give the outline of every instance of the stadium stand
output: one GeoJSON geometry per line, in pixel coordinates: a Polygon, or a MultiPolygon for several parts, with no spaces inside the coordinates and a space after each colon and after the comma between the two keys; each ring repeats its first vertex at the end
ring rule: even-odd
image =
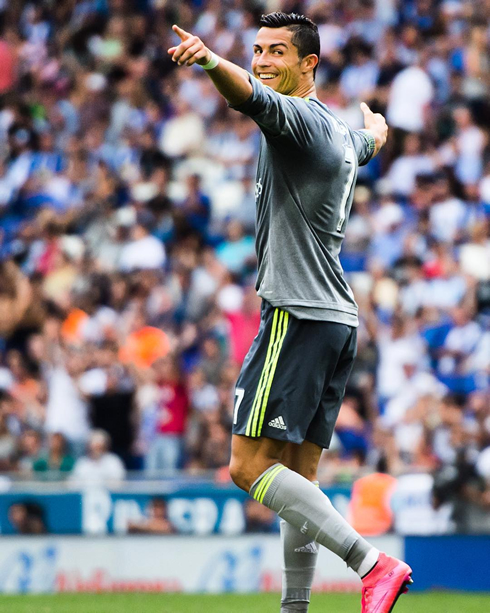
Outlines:
{"type": "MultiPolygon", "coordinates": [[[[0,3],[0,468],[12,478],[44,478],[47,471],[58,471],[58,478],[74,479],[81,462],[97,462],[86,448],[94,430],[103,430],[126,469],[146,477],[183,468],[188,474],[216,470],[216,480],[226,482],[235,381],[242,361],[259,325],[260,301],[254,292],[254,170],[260,135],[253,123],[227,108],[199,67],[176,71],[166,51],[175,41],[170,25],[177,23],[201,36],[214,51],[248,69],[259,14],[277,9],[306,13],[319,24],[323,51],[317,75],[319,97],[354,128],[362,127],[361,99],[388,118],[390,139],[382,154],[361,170],[341,260],[361,310],[358,356],[341,412],[332,449],[324,455],[319,478],[325,483],[373,471],[382,459],[392,474],[433,473],[439,502],[455,498],[484,510],[490,503],[490,125],[490,3],[453,0],[355,0],[351,2],[275,0],[93,0],[54,2],[38,0],[0,3]]],[[[116,461],[119,478],[125,469],[116,461]]]]}

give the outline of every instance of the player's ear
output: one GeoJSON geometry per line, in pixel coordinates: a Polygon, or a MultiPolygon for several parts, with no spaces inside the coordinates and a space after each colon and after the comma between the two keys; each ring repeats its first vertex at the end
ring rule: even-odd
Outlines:
{"type": "Polygon", "coordinates": [[[314,54],[311,54],[305,57],[304,57],[302,61],[303,73],[307,73],[314,70],[317,65],[318,65],[319,61],[319,60],[318,56],[314,54]]]}

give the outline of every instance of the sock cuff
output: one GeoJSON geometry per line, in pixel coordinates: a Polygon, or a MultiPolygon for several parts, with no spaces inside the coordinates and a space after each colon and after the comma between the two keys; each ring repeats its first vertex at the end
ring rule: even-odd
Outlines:
{"type": "Polygon", "coordinates": [[[279,484],[285,476],[285,471],[289,470],[284,465],[277,463],[271,467],[266,471],[255,481],[250,489],[250,494],[255,500],[268,506],[268,502],[277,488],[279,484]]]}
{"type": "Polygon", "coordinates": [[[255,497],[254,494],[258,486],[262,480],[270,471],[276,467],[281,466],[283,466],[279,463],[276,463],[261,474],[254,482],[250,488],[249,493],[250,496],[255,497]]]}
{"type": "Polygon", "coordinates": [[[285,595],[281,598],[281,604],[285,611],[307,611],[308,605],[310,603],[311,593],[311,589],[307,588],[297,588],[295,589],[288,589],[285,595]]]}

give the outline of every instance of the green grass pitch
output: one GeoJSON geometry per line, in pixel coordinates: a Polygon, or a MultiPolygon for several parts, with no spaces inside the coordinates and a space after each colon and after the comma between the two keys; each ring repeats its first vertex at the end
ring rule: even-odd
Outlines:
{"type": "MultiPolygon", "coordinates": [[[[0,613],[252,613],[279,613],[279,594],[249,595],[223,595],[127,594],[117,594],[68,594],[49,596],[0,596],[0,613]]],[[[482,613],[490,610],[490,594],[437,593],[411,594],[401,597],[395,609],[395,613],[482,613]]],[[[352,594],[314,594],[309,613],[360,613],[360,597],[352,594]]]]}

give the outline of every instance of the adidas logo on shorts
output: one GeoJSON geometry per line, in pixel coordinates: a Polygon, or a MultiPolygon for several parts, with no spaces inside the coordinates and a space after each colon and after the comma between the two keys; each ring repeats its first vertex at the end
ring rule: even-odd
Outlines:
{"type": "Polygon", "coordinates": [[[270,421],[268,424],[271,427],[277,428],[282,430],[286,430],[287,428],[283,419],[282,416],[280,416],[270,421]]]}

